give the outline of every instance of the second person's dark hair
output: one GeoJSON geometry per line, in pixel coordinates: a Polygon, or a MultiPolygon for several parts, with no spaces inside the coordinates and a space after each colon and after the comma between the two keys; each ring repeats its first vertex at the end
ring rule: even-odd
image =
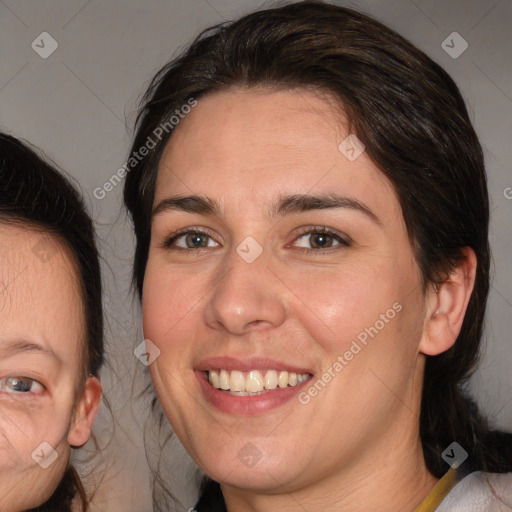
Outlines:
{"type": "MultiPolygon", "coordinates": [[[[78,271],[79,283],[83,304],[85,331],[83,335],[82,352],[82,373],[78,378],[77,397],[81,394],[88,375],[98,376],[104,355],[104,342],[101,275],[99,255],[97,247],[94,226],[80,195],[67,178],[44,160],[28,145],[9,135],[0,133],[0,222],[15,225],[26,226],[58,239],[69,251],[78,271]]],[[[88,510],[86,493],[75,469],[70,465],[55,492],[48,502],[34,510],[41,512],[70,511],[71,501],[76,492],[80,495],[84,510],[88,510]]]]}

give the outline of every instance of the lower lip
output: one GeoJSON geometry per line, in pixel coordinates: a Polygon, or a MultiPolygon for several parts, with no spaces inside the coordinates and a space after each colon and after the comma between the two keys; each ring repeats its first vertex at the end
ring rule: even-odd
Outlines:
{"type": "Polygon", "coordinates": [[[208,401],[219,410],[226,413],[236,415],[257,415],[277,408],[292,399],[308,383],[310,379],[302,383],[292,387],[278,388],[259,395],[245,396],[236,396],[215,388],[210,384],[204,371],[195,370],[195,374],[208,401]]]}

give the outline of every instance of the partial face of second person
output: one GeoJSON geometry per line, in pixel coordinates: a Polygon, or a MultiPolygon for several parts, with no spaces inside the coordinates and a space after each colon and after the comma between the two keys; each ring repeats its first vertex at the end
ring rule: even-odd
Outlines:
{"type": "Polygon", "coordinates": [[[52,236],[27,227],[0,223],[0,454],[0,510],[8,512],[22,511],[41,505],[50,497],[61,480],[69,461],[70,445],[80,446],[86,442],[99,404],[101,385],[94,376],[88,379],[82,396],[78,399],[80,380],[83,374],[81,359],[85,328],[82,299],[78,283],[76,268],[63,245],[52,236]],[[47,251],[38,251],[44,245],[47,251]]]}
{"type": "Polygon", "coordinates": [[[205,96],[176,129],[162,157],[157,179],[150,247],[143,290],[144,333],[162,352],[150,367],[153,382],[171,424],[196,462],[213,478],[231,486],[269,493],[291,492],[348,470],[362,479],[384,463],[389,455],[421,452],[417,426],[425,354],[447,349],[426,334],[426,320],[437,305],[422,293],[420,273],[408,237],[400,205],[390,182],[364,152],[351,162],[338,146],[349,135],[348,126],[340,123],[340,108],[332,99],[304,91],[229,90],[205,96]]]}

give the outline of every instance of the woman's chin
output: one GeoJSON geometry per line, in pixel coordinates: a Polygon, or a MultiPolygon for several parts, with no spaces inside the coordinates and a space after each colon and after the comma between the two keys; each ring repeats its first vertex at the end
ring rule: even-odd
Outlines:
{"type": "Polygon", "coordinates": [[[279,493],[279,491],[286,482],[282,482],[280,470],[278,477],[274,477],[270,470],[267,472],[264,467],[259,470],[244,468],[240,468],[232,471],[229,475],[220,471],[214,471],[210,476],[213,480],[217,481],[223,486],[231,487],[248,492],[270,494],[279,493]]]}
{"type": "Polygon", "coordinates": [[[203,471],[212,479],[224,485],[248,491],[261,492],[268,494],[282,490],[282,486],[287,486],[299,477],[300,473],[304,474],[305,470],[301,471],[299,466],[293,458],[284,454],[280,457],[276,457],[276,453],[273,453],[272,460],[265,460],[265,455],[250,442],[237,452],[232,453],[219,458],[217,453],[210,456],[200,462],[203,471]]]}

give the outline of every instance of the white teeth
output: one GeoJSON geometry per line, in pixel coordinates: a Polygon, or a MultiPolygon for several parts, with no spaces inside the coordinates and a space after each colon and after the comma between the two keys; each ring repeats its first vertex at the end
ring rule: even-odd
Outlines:
{"type": "Polygon", "coordinates": [[[220,383],[219,374],[216,372],[212,372],[214,371],[210,372],[209,373],[209,381],[212,385],[213,387],[218,388],[220,387],[220,383]]]}
{"type": "Polygon", "coordinates": [[[227,390],[230,388],[229,375],[229,373],[225,370],[221,370],[220,373],[220,380],[219,385],[220,389],[227,390]]]}
{"type": "Polygon", "coordinates": [[[236,391],[240,392],[245,391],[245,385],[246,387],[245,378],[242,372],[238,371],[232,371],[230,376],[229,381],[230,386],[229,387],[231,391],[236,391]]]}
{"type": "Polygon", "coordinates": [[[261,372],[257,370],[254,370],[249,372],[245,385],[245,390],[248,392],[258,392],[262,391],[264,387],[264,383],[263,378],[261,372]]]}
{"type": "Polygon", "coordinates": [[[216,388],[228,391],[234,395],[241,396],[260,394],[269,390],[274,390],[278,387],[280,388],[293,387],[307,380],[311,376],[308,373],[298,374],[294,372],[270,370],[265,371],[259,370],[252,370],[246,373],[236,370],[229,371],[224,369],[219,370],[208,370],[208,379],[211,385],[216,388]]]}
{"type": "Polygon", "coordinates": [[[275,370],[268,370],[265,374],[264,381],[264,385],[267,390],[271,390],[276,389],[277,385],[277,371],[275,370]]]}

